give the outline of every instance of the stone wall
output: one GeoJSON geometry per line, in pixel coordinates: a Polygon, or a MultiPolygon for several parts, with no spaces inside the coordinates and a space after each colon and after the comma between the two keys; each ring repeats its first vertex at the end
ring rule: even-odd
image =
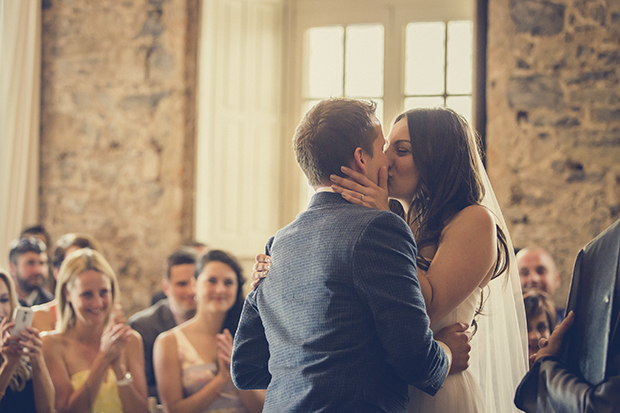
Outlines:
{"type": "Polygon", "coordinates": [[[55,239],[67,232],[83,232],[91,234],[102,243],[107,257],[119,275],[127,314],[149,305],[151,292],[159,287],[165,257],[192,233],[193,209],[194,123],[194,99],[199,7],[199,0],[43,0],[43,34],[41,152],[41,220],[55,239]]]}
{"type": "Polygon", "coordinates": [[[536,244],[548,249],[556,259],[562,276],[562,287],[555,297],[557,304],[565,305],[573,263],[579,249],[620,217],[620,0],[489,0],[488,73],[487,85],[488,107],[488,123],[487,136],[489,173],[502,206],[516,247],[536,244]]]}
{"type": "MultiPolygon", "coordinates": [[[[107,255],[119,274],[128,314],[147,305],[152,291],[158,287],[166,255],[193,232],[195,78],[200,0],[43,0],[43,61],[41,179],[41,220],[56,238],[69,231],[89,232],[103,243],[107,255]]],[[[555,298],[560,305],[564,302],[575,255],[581,247],[620,216],[620,0],[489,0],[488,79],[488,124],[487,135],[489,171],[517,248],[536,243],[550,250],[562,271],[563,286],[555,298]]]]}

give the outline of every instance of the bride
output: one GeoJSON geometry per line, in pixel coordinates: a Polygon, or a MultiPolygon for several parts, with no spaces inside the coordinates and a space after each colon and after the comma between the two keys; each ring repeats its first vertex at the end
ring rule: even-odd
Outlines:
{"type": "Polygon", "coordinates": [[[512,402],[517,385],[527,369],[525,318],[513,250],[502,217],[478,154],[474,135],[466,121],[451,109],[433,108],[410,110],[398,116],[387,139],[385,152],[390,162],[388,174],[382,173],[378,187],[362,175],[343,166],[343,172],[354,181],[332,175],[333,189],[350,202],[381,209],[388,209],[388,195],[400,203],[391,205],[410,225],[418,245],[418,275],[427,306],[427,310],[434,332],[457,322],[473,323],[475,334],[472,340],[471,367],[463,372],[449,376],[440,391],[433,397],[411,386],[409,412],[491,413],[517,411],[512,402]]]}
{"type": "MultiPolygon", "coordinates": [[[[384,210],[392,209],[409,223],[418,245],[418,275],[434,332],[460,321],[474,326],[470,367],[463,372],[448,376],[441,390],[433,397],[411,386],[409,390],[410,399],[409,412],[492,413],[518,412],[512,401],[516,388],[527,369],[526,321],[514,254],[504,221],[479,155],[474,135],[466,121],[451,109],[433,108],[410,110],[398,116],[387,139],[385,152],[389,160],[389,169],[380,171],[379,186],[346,166],[341,169],[350,179],[332,175],[333,189],[350,202],[384,210]]],[[[264,277],[269,266],[267,256],[259,254],[252,278],[264,277]]]]}

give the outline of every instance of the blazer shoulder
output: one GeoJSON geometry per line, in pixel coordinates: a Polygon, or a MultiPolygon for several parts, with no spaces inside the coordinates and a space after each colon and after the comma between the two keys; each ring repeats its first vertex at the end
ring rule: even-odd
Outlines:
{"type": "Polygon", "coordinates": [[[162,300],[157,303],[147,308],[136,313],[129,318],[128,323],[132,328],[137,329],[152,327],[166,327],[170,328],[176,325],[171,311],[168,304],[167,300],[162,300]]]}

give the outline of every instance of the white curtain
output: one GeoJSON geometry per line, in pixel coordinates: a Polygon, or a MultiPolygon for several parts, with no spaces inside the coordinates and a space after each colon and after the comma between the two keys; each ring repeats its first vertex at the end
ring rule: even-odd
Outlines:
{"type": "Polygon", "coordinates": [[[38,219],[39,161],[40,100],[41,38],[41,0],[0,0],[0,267],[8,268],[8,250],[10,241],[18,236],[24,226],[36,223],[38,219]]]}

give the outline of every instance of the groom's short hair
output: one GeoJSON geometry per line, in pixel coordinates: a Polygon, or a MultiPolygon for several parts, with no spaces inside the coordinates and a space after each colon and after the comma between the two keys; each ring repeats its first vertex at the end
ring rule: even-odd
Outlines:
{"type": "Polygon", "coordinates": [[[336,174],[342,176],[341,166],[350,166],[356,148],[360,147],[369,155],[373,156],[373,144],[377,136],[375,128],[377,120],[375,116],[376,102],[343,98],[333,98],[319,102],[305,114],[298,126],[293,139],[294,148],[297,161],[312,186],[317,186],[329,181],[329,175],[336,174]]]}

